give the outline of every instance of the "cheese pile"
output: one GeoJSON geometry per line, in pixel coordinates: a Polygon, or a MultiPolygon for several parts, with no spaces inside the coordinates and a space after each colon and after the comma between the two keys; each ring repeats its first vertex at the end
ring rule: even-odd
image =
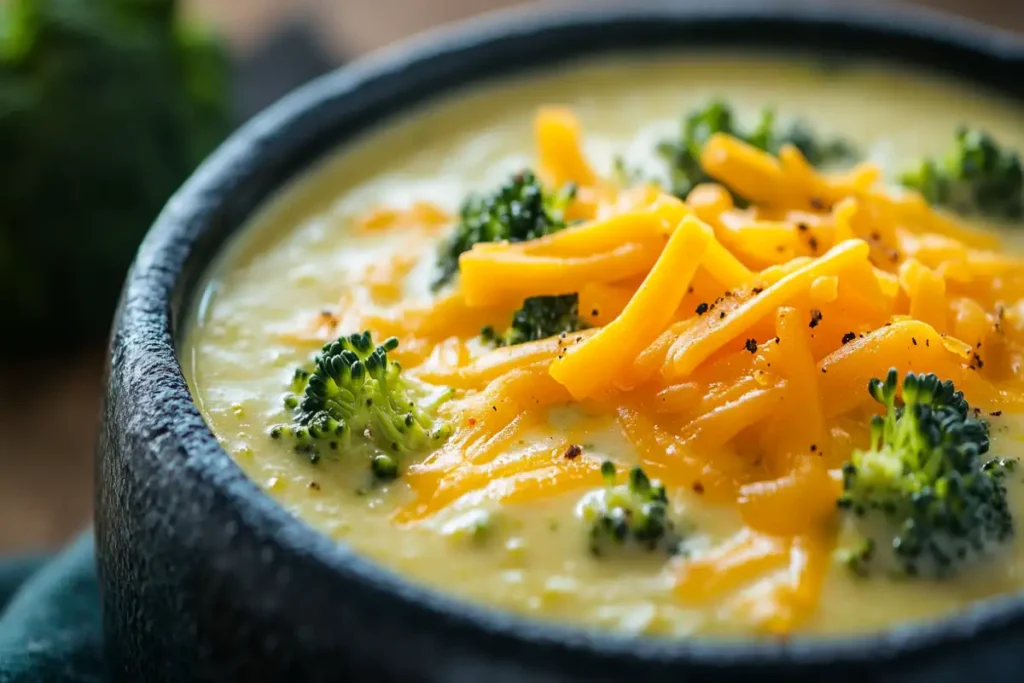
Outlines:
{"type": "MultiPolygon", "coordinates": [[[[364,321],[378,334],[397,334],[421,380],[456,387],[465,395],[453,404],[458,426],[449,444],[405,475],[418,497],[397,514],[403,524],[425,519],[466,496],[523,503],[600,483],[596,458],[564,458],[565,443],[509,456],[509,447],[546,420],[550,406],[575,404],[600,424],[616,421],[651,477],[739,510],[748,528],[715,551],[676,567],[678,592],[686,601],[714,600],[764,572],[775,572],[774,603],[762,621],[769,630],[786,631],[812,611],[835,539],[838,469],[856,445],[864,445],[873,404],[866,389],[870,377],[884,377],[888,369],[935,373],[960,387],[973,407],[995,414],[1024,406],[1021,366],[1024,355],[1024,261],[1004,251],[994,233],[975,230],[928,206],[919,195],[883,188],[878,167],[866,162],[840,174],[821,174],[791,145],[772,156],[728,135],[716,134],[704,146],[700,165],[721,184],[701,184],[683,202],[653,186],[623,188],[597,175],[582,153],[579,127],[571,111],[553,107],[539,112],[536,123],[540,175],[551,188],[573,181],[579,189],[569,216],[577,222],[560,232],[527,242],[479,244],[461,257],[458,289],[428,307],[364,321]],[[464,344],[485,324],[504,319],[528,297],[577,293],[585,331],[478,354],[464,344]],[[750,202],[738,208],[734,194],[750,202]]],[[[565,434],[566,445],[580,436],[565,434]]]]}

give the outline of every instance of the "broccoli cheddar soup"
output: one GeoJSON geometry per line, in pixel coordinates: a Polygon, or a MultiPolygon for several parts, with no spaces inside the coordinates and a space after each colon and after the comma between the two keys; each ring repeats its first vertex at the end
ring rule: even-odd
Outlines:
{"type": "Polygon", "coordinates": [[[915,74],[870,68],[820,69],[794,61],[690,56],[596,62],[484,87],[385,124],[273,197],[210,272],[181,351],[193,394],[216,436],[242,469],[281,505],[328,536],[412,580],[464,598],[539,618],[663,636],[857,632],[946,614],[1024,586],[1022,411],[1024,399],[1024,255],[1015,247],[1024,228],[1020,150],[1024,150],[1024,110],[989,94],[915,74]]]}

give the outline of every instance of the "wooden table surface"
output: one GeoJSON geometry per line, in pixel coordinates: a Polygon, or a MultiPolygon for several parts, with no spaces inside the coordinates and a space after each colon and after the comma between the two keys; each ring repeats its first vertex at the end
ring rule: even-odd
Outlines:
{"type": "MultiPolygon", "coordinates": [[[[47,548],[57,545],[88,523],[92,498],[92,453],[100,396],[101,350],[97,350],[62,365],[60,374],[51,377],[21,362],[0,368],[0,552],[47,548]]],[[[307,21],[314,29],[321,44],[334,60],[357,55],[432,25],[500,7],[516,4],[514,0],[259,0],[185,0],[191,14],[217,24],[239,55],[253,50],[267,36],[288,21],[307,21]]],[[[1024,32],[1024,0],[919,0],[921,3],[1024,32]]]]}

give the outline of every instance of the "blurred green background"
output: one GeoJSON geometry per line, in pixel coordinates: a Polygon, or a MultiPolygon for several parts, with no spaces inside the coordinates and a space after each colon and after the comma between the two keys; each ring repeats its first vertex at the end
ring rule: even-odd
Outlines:
{"type": "MultiPolygon", "coordinates": [[[[0,308],[0,552],[58,546],[88,521],[92,496],[92,454],[99,404],[103,346],[112,308],[126,267],[142,234],[168,195],[217,141],[236,125],[295,86],[351,58],[430,26],[520,2],[509,0],[0,0],[0,308]]],[[[915,0],[923,4],[1024,33],[1024,0],[915,0]]]]}

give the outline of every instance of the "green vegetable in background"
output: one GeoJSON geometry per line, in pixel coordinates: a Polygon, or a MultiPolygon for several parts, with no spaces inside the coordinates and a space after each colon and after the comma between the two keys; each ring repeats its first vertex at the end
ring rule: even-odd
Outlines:
{"type": "Polygon", "coordinates": [[[433,286],[438,288],[450,282],[458,275],[458,257],[476,244],[506,240],[512,242],[525,241],[556,232],[566,227],[564,212],[575,196],[576,186],[569,185],[552,192],[546,191],[532,171],[524,170],[514,175],[504,185],[487,194],[475,194],[466,198],[460,210],[459,223],[442,246],[438,256],[438,275],[433,286]]]}
{"type": "Polygon", "coordinates": [[[929,203],[944,205],[957,212],[968,215],[980,215],[999,220],[1018,220],[1024,217],[1024,174],[1020,155],[1011,149],[1003,147],[984,131],[963,127],[956,131],[953,147],[943,158],[924,158],[916,167],[904,173],[900,179],[903,185],[921,192],[929,203]]]}
{"type": "Polygon", "coordinates": [[[589,327],[580,317],[578,311],[578,295],[574,294],[532,297],[525,300],[521,308],[514,312],[510,326],[501,333],[489,326],[480,331],[483,340],[498,347],[515,345],[547,338],[564,333],[574,332],[589,327]]]}
{"type": "Polygon", "coordinates": [[[667,165],[670,179],[669,190],[683,200],[696,185],[714,180],[701,169],[699,161],[702,148],[712,135],[720,132],[735,136],[758,148],[774,154],[785,144],[791,144],[798,148],[812,165],[823,166],[845,163],[856,159],[857,153],[852,144],[842,139],[826,139],[817,135],[801,121],[795,121],[784,127],[778,124],[772,108],[763,108],[756,125],[746,132],[737,124],[731,106],[719,101],[712,101],[704,107],[693,111],[682,119],[678,137],[658,144],[657,152],[667,165]]]}
{"type": "Polygon", "coordinates": [[[228,70],[225,56],[217,42],[181,23],[175,0],[9,0],[0,10],[0,199],[0,300],[10,329],[20,328],[20,333],[3,335],[0,348],[35,347],[59,339],[62,346],[98,340],[109,328],[111,314],[128,267],[141,238],[170,195],[228,130],[228,70]]]}

